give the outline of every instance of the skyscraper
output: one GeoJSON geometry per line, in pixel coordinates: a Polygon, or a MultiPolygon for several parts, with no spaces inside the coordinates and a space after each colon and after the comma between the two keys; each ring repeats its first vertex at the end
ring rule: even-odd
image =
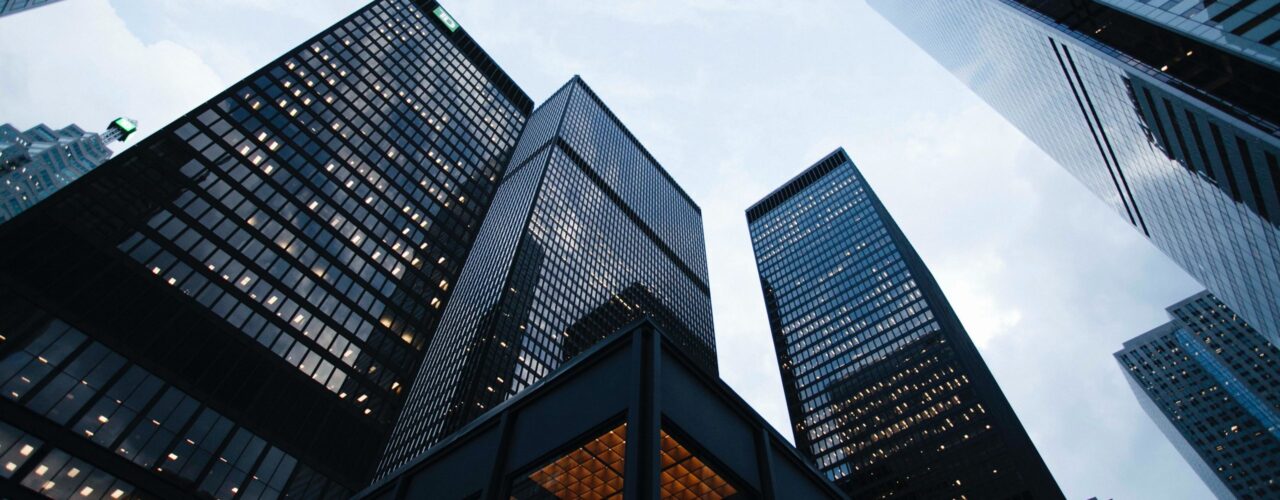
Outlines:
{"type": "Polygon", "coordinates": [[[453,303],[447,309],[379,469],[379,478],[413,458],[428,447],[542,378],[609,332],[647,314],[712,372],[716,362],[701,211],[580,78],[575,77],[534,111],[520,139],[470,257],[457,284],[453,303]]]}
{"type": "Polygon", "coordinates": [[[1060,490],[933,277],[845,152],[838,149],[748,209],[747,216],[797,448],[853,498],[1062,498],[1060,490]]]}
{"type": "Polygon", "coordinates": [[[0,0],[0,16],[4,16],[10,14],[50,4],[61,0],[0,0]]]}
{"type": "Polygon", "coordinates": [[[125,139],[136,130],[137,123],[124,117],[110,123],[106,132],[100,134],[87,132],[74,124],[59,130],[54,130],[42,124],[23,132],[8,124],[0,125],[0,176],[4,179],[0,190],[0,223],[8,220],[109,159],[113,155],[107,145],[125,139]]]}
{"type": "Polygon", "coordinates": [[[441,6],[426,0],[375,0],[0,228],[0,415],[6,434],[28,440],[1,439],[13,467],[2,472],[4,485],[63,497],[84,488],[161,498],[343,495],[366,485],[482,220],[532,103],[441,6]]]}
{"type": "Polygon", "coordinates": [[[1167,308],[1172,321],[1127,342],[1115,355],[1141,405],[1202,479],[1220,499],[1280,497],[1280,386],[1280,351],[1210,293],[1202,292],[1167,308]]]}
{"type": "Polygon", "coordinates": [[[1274,343],[1280,342],[1280,221],[1280,96],[1280,66],[1274,58],[1275,37],[1264,35],[1270,49],[1250,48],[1237,38],[1220,36],[1213,30],[1244,30],[1247,37],[1276,27],[1277,8],[1270,2],[1163,2],[1160,9],[1123,0],[869,0],[872,5],[1182,267],[1274,343]],[[1206,9],[1183,20],[1172,14],[1184,15],[1201,8],[1206,9]]]}

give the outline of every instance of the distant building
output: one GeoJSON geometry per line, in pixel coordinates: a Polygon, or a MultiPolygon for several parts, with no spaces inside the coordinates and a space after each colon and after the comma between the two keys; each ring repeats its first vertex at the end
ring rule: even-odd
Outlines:
{"type": "Polygon", "coordinates": [[[100,134],[87,132],[74,124],[59,130],[54,130],[42,124],[23,132],[8,124],[0,125],[0,223],[8,220],[110,159],[113,154],[107,145],[117,141],[123,141],[136,130],[136,122],[125,118],[120,118],[110,123],[106,132],[100,134]]]}
{"type": "Polygon", "coordinates": [[[3,16],[38,7],[54,3],[61,0],[0,0],[0,16],[3,16]]]}
{"type": "Polygon", "coordinates": [[[705,369],[715,372],[716,359],[701,210],[580,78],[575,77],[535,110],[525,128],[454,291],[455,302],[446,309],[380,465],[379,475],[385,474],[544,377],[601,339],[600,335],[647,315],[690,351],[705,369]]]}
{"type": "Polygon", "coordinates": [[[1062,498],[1061,491],[933,276],[846,153],[840,149],[804,171],[746,211],[797,448],[853,498],[1062,498]]]}
{"type": "Polygon", "coordinates": [[[590,336],[601,340],[545,378],[494,408],[355,496],[362,500],[452,499],[671,499],[675,500],[770,499],[839,499],[845,497],[725,383],[707,371],[680,341],[666,335],[653,321],[642,320],[623,327],[616,335],[595,329],[590,336]]]}
{"type": "Polygon", "coordinates": [[[1111,207],[1129,223],[1272,342],[1280,343],[1280,174],[1280,29],[1280,2],[1251,0],[1189,1],[1088,0],[868,0],[870,4],[1111,207]]]}
{"type": "Polygon", "coordinates": [[[1127,342],[1115,355],[1142,407],[1219,499],[1280,498],[1280,351],[1213,295],[1203,292],[1167,308],[1172,321],[1127,342]]]}

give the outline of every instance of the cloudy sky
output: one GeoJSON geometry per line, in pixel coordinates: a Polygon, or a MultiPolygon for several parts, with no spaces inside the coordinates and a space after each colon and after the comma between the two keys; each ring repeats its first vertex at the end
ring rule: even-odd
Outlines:
{"type": "MultiPolygon", "coordinates": [[[[1068,498],[1206,498],[1209,492],[1140,409],[1111,356],[1123,341],[1166,321],[1163,308],[1199,290],[1199,286],[951,76],[861,2],[825,1],[702,0],[695,2],[457,0],[445,6],[537,102],[580,73],[704,209],[722,376],[787,436],[787,418],[742,210],[836,147],[844,146],[932,269],[1068,498]]],[[[0,120],[24,128],[40,122],[99,129],[119,114],[140,119],[143,132],[156,129],[363,4],[363,0],[69,0],[0,20],[0,120]]]]}

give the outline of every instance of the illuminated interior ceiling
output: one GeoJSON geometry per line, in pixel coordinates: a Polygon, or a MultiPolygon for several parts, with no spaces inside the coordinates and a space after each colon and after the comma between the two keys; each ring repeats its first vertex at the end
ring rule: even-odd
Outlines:
{"type": "Polygon", "coordinates": [[[626,424],[624,423],[564,455],[545,466],[531,473],[513,488],[512,499],[584,499],[588,500],[622,498],[626,424]]]}
{"type": "Polygon", "coordinates": [[[661,484],[660,497],[664,499],[708,499],[717,500],[734,497],[738,492],[731,484],[707,464],[694,455],[664,430],[661,433],[661,461],[662,471],[660,476],[661,484]]]}
{"type": "MultiPolygon", "coordinates": [[[[570,499],[602,500],[622,498],[625,468],[626,428],[625,423],[591,440],[520,479],[513,487],[511,498],[515,500],[570,499]]],[[[709,466],[663,429],[661,433],[661,454],[660,495],[661,499],[707,499],[716,500],[734,498],[740,491],[709,466]]]]}

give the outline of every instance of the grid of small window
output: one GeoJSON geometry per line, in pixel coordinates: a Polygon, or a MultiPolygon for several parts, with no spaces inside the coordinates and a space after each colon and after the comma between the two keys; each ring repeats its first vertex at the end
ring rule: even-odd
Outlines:
{"type": "Polygon", "coordinates": [[[1000,451],[1003,445],[993,420],[972,386],[969,372],[917,283],[915,276],[869,188],[842,151],[836,154],[841,163],[815,179],[803,175],[795,181],[808,186],[792,190],[785,200],[772,200],[764,213],[753,213],[750,228],[760,274],[779,347],[778,357],[791,404],[802,420],[794,422],[798,444],[832,480],[840,481],[858,495],[917,494],[959,496],[1013,477],[1013,457],[1000,451]]]}
{"type": "Polygon", "coordinates": [[[389,420],[402,386],[416,366],[448,298],[510,150],[524,121],[524,114],[448,40],[432,18],[408,0],[377,2],[299,51],[287,56],[176,125],[176,134],[199,154],[178,168],[190,181],[188,189],[118,247],[165,283],[190,296],[337,395],[379,419],[389,420]]]}
{"type": "Polygon", "coordinates": [[[1225,486],[1241,498],[1270,498],[1280,493],[1280,486],[1273,481],[1280,471],[1280,380],[1280,352],[1212,294],[1202,293],[1169,309],[1175,321],[1129,342],[1116,356],[1128,375],[1155,405],[1162,417],[1172,424],[1225,486]]]}
{"type": "MultiPolygon", "coordinates": [[[[1072,16],[1083,4],[1050,0],[933,0],[911,3],[889,0],[870,0],[870,4],[960,78],[1114,210],[1145,232],[1154,244],[1274,342],[1280,342],[1280,303],[1270,298],[1280,296],[1280,225],[1275,222],[1280,206],[1276,183],[1280,181],[1280,158],[1274,114],[1273,72],[1221,47],[1234,43],[1211,34],[1203,43],[1183,33],[1169,32],[1168,25],[1184,21],[1159,11],[1153,24],[1102,5],[1086,16],[1072,16]],[[1151,44],[1159,38],[1172,42],[1151,44]]],[[[1214,4],[1194,17],[1203,21],[1243,5],[1272,9],[1277,3],[1238,1],[1162,3],[1152,0],[1149,7],[1181,12],[1195,4],[1214,4]]],[[[1255,17],[1262,12],[1241,7],[1234,18],[1255,17]]],[[[1138,5],[1138,0],[1105,0],[1093,3],[1138,5]]]]}
{"type": "Polygon", "coordinates": [[[448,309],[379,469],[386,472],[543,377],[617,328],[643,316],[650,315],[708,367],[715,367],[714,341],[704,255],[698,259],[683,259],[689,245],[701,247],[701,216],[608,111],[577,78],[536,110],[514,156],[526,160],[510,167],[459,283],[458,298],[448,309]],[[700,238],[674,245],[667,242],[696,232],[700,238]],[[556,116],[562,123],[552,126],[546,115],[556,116]],[[546,141],[535,148],[525,142],[546,141]]]}
{"type": "MultiPolygon", "coordinates": [[[[286,486],[298,461],[224,416],[61,321],[52,320],[25,347],[0,359],[0,386],[3,396],[141,467],[197,485],[197,489],[216,498],[277,498],[286,486]]],[[[56,450],[39,450],[39,443],[28,438],[0,437],[0,446],[18,449],[18,456],[3,452],[7,474],[17,472],[28,458],[39,463],[22,484],[52,497],[71,496],[48,493],[55,487],[71,487],[75,474],[58,479],[59,468],[89,470],[80,460],[56,450]]],[[[66,490],[75,492],[87,487],[100,495],[113,491],[100,481],[66,490]]]]}
{"type": "Polygon", "coordinates": [[[41,458],[32,462],[33,466],[18,484],[47,498],[62,499],[108,499],[115,500],[132,497],[133,486],[99,469],[56,448],[41,449],[41,458]]]}

